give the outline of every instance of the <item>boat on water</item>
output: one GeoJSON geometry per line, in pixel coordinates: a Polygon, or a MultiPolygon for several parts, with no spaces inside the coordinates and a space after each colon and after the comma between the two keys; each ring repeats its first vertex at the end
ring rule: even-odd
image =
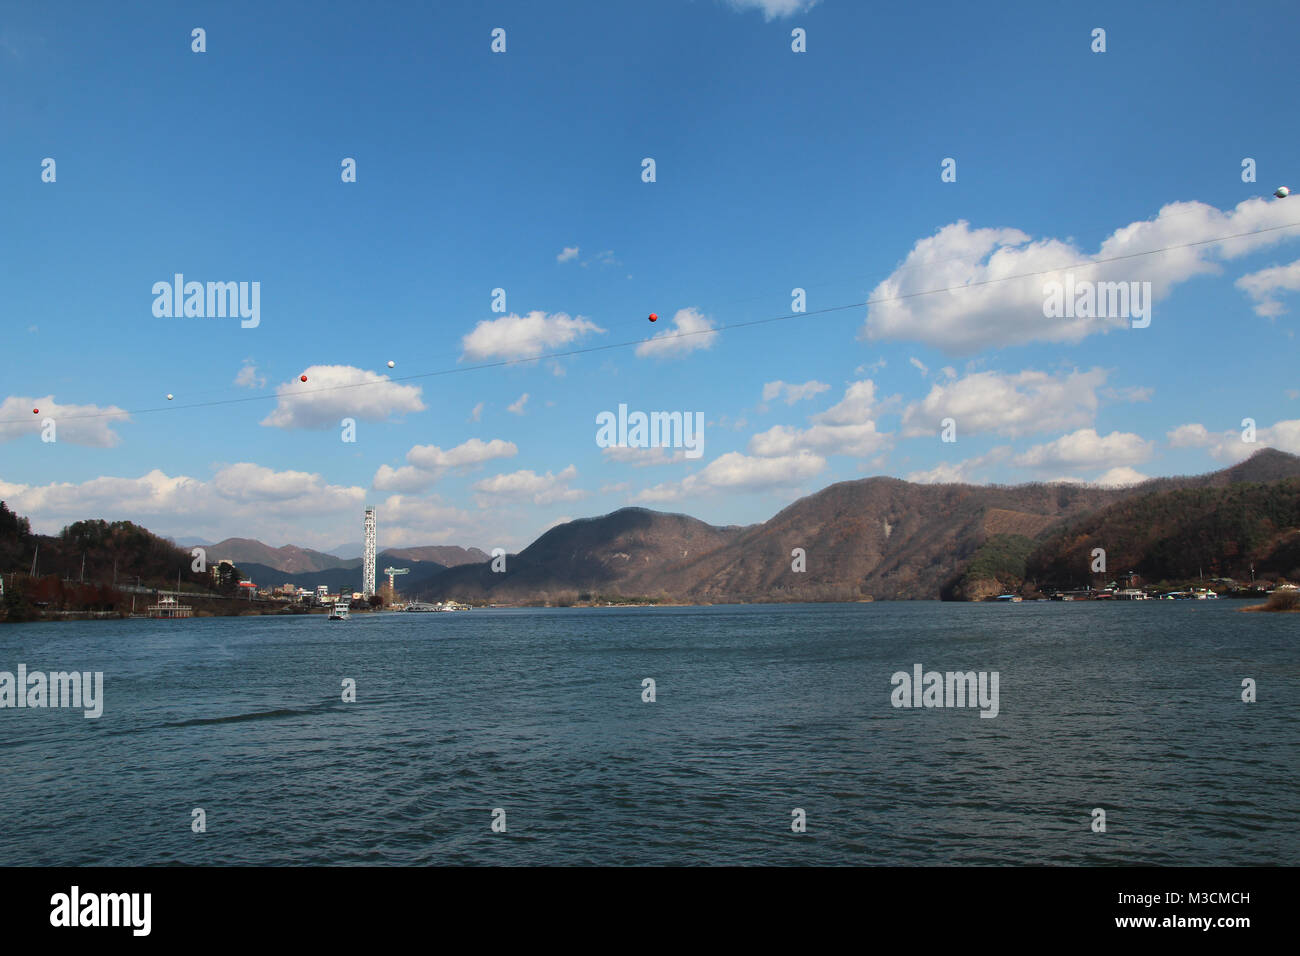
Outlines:
{"type": "Polygon", "coordinates": [[[469,605],[464,605],[453,600],[447,602],[432,604],[420,602],[412,602],[407,605],[403,612],[416,613],[445,612],[469,610],[469,605]]]}
{"type": "Polygon", "coordinates": [[[996,597],[996,600],[1000,602],[1017,603],[1021,603],[1023,600],[1022,596],[1010,594],[1003,594],[996,597]]]}
{"type": "Polygon", "coordinates": [[[346,621],[350,619],[350,611],[348,605],[340,602],[333,605],[329,614],[328,620],[333,621],[346,621]]]}

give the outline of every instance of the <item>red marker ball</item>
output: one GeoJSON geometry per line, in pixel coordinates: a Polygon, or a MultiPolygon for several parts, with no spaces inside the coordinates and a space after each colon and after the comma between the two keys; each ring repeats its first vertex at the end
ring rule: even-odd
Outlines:
{"type": "Polygon", "coordinates": [[[308,380],[306,375],[305,374],[300,376],[300,380],[305,383],[308,380]]]}
{"type": "Polygon", "coordinates": [[[34,408],[33,410],[33,414],[39,414],[39,410],[38,408],[34,408]]]}
{"type": "Polygon", "coordinates": [[[657,314],[651,313],[648,318],[650,322],[656,322],[658,318],[657,314]]]}

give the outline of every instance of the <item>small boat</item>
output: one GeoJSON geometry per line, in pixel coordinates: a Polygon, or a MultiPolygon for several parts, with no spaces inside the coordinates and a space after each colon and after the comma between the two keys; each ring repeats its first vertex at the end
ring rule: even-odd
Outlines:
{"type": "Polygon", "coordinates": [[[997,596],[996,600],[1000,602],[1019,603],[1023,601],[1022,597],[1018,595],[1008,594],[1005,594],[997,596]]]}
{"type": "Polygon", "coordinates": [[[335,621],[335,620],[346,621],[350,619],[350,613],[349,606],[340,602],[333,605],[329,614],[328,620],[335,621]]]}

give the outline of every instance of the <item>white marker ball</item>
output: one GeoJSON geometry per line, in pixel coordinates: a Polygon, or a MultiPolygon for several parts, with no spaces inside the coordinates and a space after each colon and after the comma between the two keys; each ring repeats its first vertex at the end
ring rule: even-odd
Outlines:
{"type": "Polygon", "coordinates": [[[1274,195],[1278,198],[1286,198],[1290,193],[1289,187],[1281,186],[1275,191],[1274,195]]]}
{"type": "Polygon", "coordinates": [[[395,367],[395,362],[391,360],[387,362],[387,367],[391,369],[395,367]]]}
{"type": "Polygon", "coordinates": [[[168,393],[166,397],[169,401],[173,400],[174,396],[172,393],[168,393]]]}

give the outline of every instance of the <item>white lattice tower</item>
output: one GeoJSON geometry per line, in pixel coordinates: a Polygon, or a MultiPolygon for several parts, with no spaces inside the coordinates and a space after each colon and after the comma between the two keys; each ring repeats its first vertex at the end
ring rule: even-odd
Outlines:
{"type": "Polygon", "coordinates": [[[365,509],[364,532],[363,577],[362,595],[367,599],[375,594],[376,560],[376,513],[373,507],[365,509]]]}

